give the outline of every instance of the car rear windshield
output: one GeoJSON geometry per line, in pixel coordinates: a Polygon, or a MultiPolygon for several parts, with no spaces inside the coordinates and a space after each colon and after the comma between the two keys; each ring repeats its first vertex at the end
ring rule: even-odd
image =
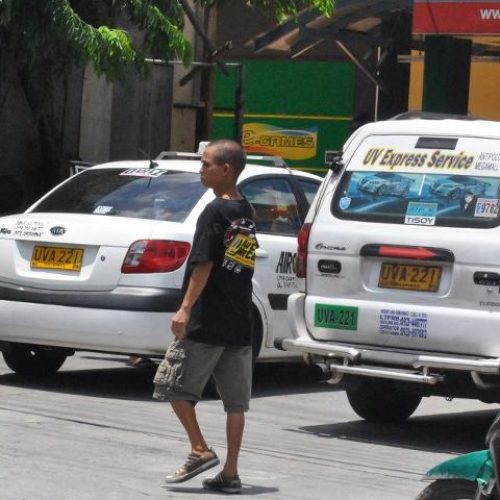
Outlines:
{"type": "Polygon", "coordinates": [[[333,200],[332,211],[337,218],[371,222],[459,227],[488,228],[497,226],[499,222],[500,194],[500,179],[496,177],[489,177],[460,174],[437,174],[354,171],[347,171],[341,180],[333,200]]]}
{"type": "Polygon", "coordinates": [[[33,212],[51,212],[105,215],[182,222],[207,189],[200,182],[199,175],[195,173],[172,171],[160,169],[135,168],[131,169],[89,169],[72,178],[33,208],[33,212]]]}

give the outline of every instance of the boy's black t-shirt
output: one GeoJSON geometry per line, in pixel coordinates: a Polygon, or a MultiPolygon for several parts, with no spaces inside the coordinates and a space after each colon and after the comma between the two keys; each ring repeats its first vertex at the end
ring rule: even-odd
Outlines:
{"type": "Polygon", "coordinates": [[[190,339],[210,344],[229,346],[247,346],[252,344],[253,319],[252,306],[252,278],[254,270],[256,241],[252,207],[246,199],[238,200],[228,200],[217,198],[208,204],[198,219],[185,280],[185,288],[195,263],[211,261],[214,265],[205,288],[193,307],[187,327],[187,334],[190,339]]]}

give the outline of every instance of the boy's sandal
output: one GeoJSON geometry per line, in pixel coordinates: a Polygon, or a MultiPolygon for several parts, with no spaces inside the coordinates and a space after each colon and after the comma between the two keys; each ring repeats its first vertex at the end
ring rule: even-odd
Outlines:
{"type": "Polygon", "coordinates": [[[231,477],[225,477],[222,472],[222,471],[214,477],[203,480],[202,484],[204,489],[232,494],[240,493],[242,489],[242,484],[240,479],[238,475],[231,477]]]}
{"type": "Polygon", "coordinates": [[[165,481],[167,483],[176,483],[185,481],[219,464],[220,461],[214,451],[212,449],[200,456],[192,453],[188,455],[187,459],[184,465],[176,471],[172,475],[166,476],[165,481]]]}

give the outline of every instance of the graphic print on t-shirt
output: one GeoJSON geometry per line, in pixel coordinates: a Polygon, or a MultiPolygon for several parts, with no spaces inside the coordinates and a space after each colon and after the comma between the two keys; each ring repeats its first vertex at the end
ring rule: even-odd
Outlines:
{"type": "Polygon", "coordinates": [[[255,265],[255,251],[257,244],[255,234],[255,224],[251,219],[245,218],[241,218],[232,222],[226,232],[224,240],[226,249],[222,266],[228,270],[236,273],[240,273],[244,267],[249,268],[253,270],[255,265]]]}

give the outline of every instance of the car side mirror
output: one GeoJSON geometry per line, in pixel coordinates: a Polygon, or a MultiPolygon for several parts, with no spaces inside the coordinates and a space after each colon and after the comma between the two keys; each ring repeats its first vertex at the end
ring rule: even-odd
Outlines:
{"type": "Polygon", "coordinates": [[[342,151],[326,151],[325,154],[325,162],[328,166],[328,167],[332,172],[334,176],[339,175],[342,170],[344,166],[343,159],[343,155],[342,151]]]}

